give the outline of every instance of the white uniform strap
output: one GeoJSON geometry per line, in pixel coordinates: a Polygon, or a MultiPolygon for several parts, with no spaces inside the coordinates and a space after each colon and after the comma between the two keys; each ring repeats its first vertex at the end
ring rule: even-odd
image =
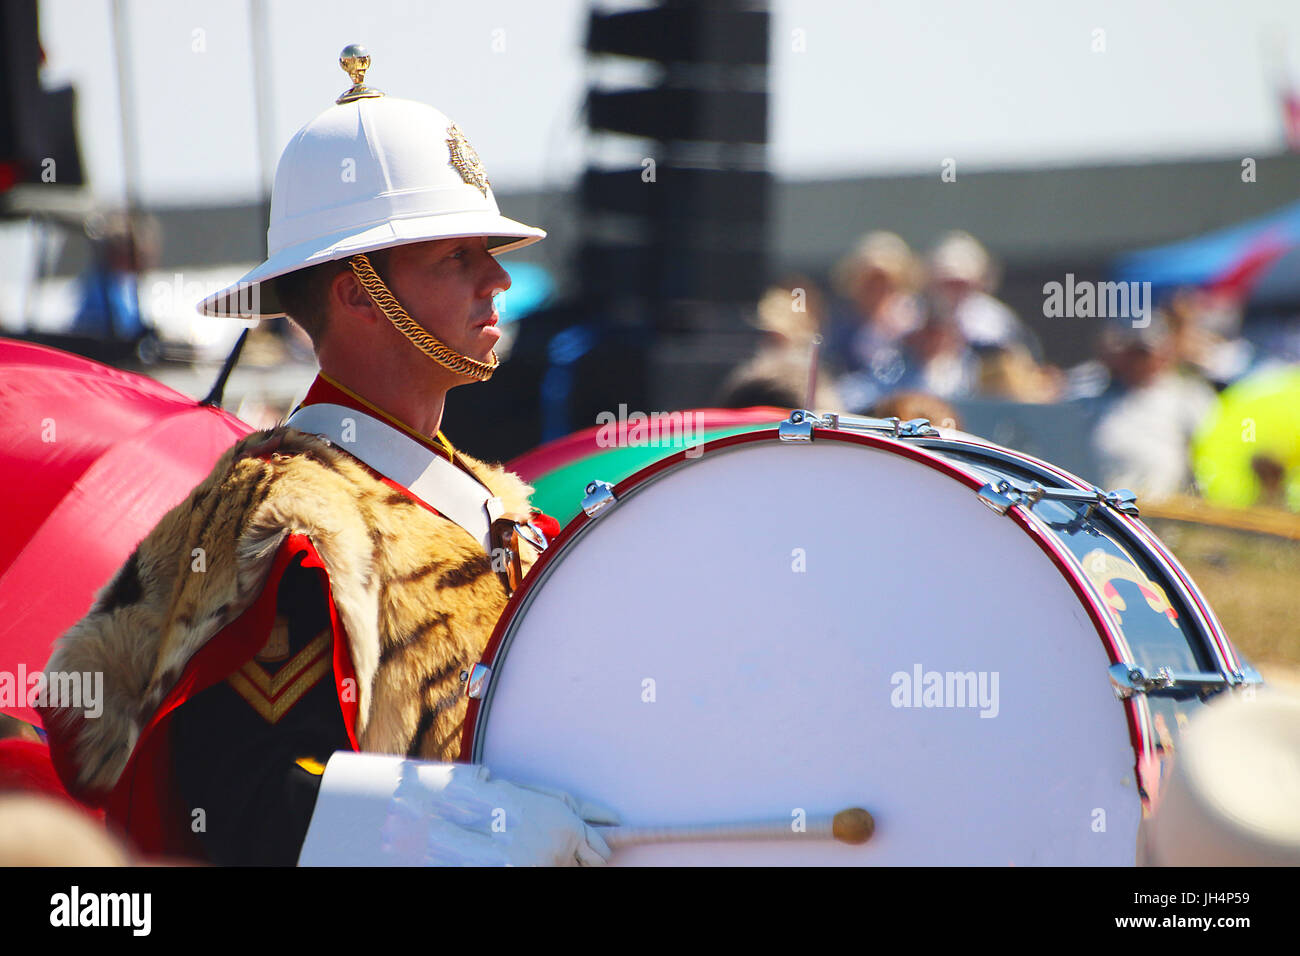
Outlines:
{"type": "Polygon", "coordinates": [[[363,412],[335,404],[321,403],[303,407],[290,416],[285,425],[301,431],[320,435],[375,470],[406,488],[479,541],[486,552],[491,553],[490,525],[505,512],[502,502],[471,475],[390,425],[363,412]]]}

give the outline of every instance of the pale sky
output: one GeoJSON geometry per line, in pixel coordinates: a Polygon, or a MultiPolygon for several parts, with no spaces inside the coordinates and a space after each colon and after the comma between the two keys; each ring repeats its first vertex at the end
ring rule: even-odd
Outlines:
{"type": "MultiPolygon", "coordinates": [[[[1290,0],[1094,0],[1085,3],[1056,0],[772,0],[772,167],[779,177],[792,180],[934,169],[951,156],[962,170],[1196,156],[1265,155],[1283,148],[1280,112],[1265,61],[1300,63],[1300,3],[1290,0]]],[[[347,42],[363,42],[375,58],[368,82],[396,95],[431,103],[451,116],[470,137],[500,192],[572,182],[583,168],[585,139],[579,108],[588,73],[582,52],[586,0],[347,0],[268,0],[265,82],[255,91],[249,0],[123,0],[128,14],[142,198],[153,203],[244,201],[258,196],[259,169],[254,97],[266,105],[276,156],[292,134],[348,86],[336,54],[347,42]]],[[[41,0],[47,84],[70,81],[78,86],[83,154],[96,196],[109,202],[122,194],[124,181],[111,0],[41,0]]]]}

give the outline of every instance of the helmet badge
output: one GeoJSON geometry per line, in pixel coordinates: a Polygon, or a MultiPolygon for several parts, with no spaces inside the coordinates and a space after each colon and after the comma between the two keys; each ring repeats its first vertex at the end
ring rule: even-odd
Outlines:
{"type": "Polygon", "coordinates": [[[475,187],[485,196],[490,184],[483,166],[475,150],[454,122],[448,129],[447,143],[450,151],[450,162],[457,170],[466,183],[475,187]]]}

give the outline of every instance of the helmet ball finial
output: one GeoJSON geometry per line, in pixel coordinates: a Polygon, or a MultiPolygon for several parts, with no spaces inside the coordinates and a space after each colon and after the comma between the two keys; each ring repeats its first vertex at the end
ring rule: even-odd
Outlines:
{"type": "Polygon", "coordinates": [[[337,98],[336,103],[341,104],[364,98],[380,97],[385,94],[381,91],[364,85],[364,78],[371,64],[371,58],[366,48],[359,44],[350,44],[341,51],[339,58],[339,65],[349,76],[353,83],[352,87],[337,98]]]}

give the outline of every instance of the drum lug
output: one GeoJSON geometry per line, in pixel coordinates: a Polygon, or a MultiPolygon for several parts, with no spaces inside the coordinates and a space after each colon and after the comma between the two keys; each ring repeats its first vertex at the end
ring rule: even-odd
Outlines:
{"type": "Polygon", "coordinates": [[[926,419],[919,418],[903,422],[898,417],[882,418],[868,418],[829,413],[819,416],[806,409],[797,409],[791,412],[789,419],[780,423],[778,431],[779,440],[793,442],[806,442],[811,440],[813,426],[834,430],[863,431],[885,431],[895,438],[937,437],[941,433],[926,419]]]}
{"type": "Polygon", "coordinates": [[[1221,673],[1176,673],[1166,666],[1159,667],[1153,675],[1138,665],[1121,662],[1110,666],[1108,672],[1115,695],[1121,699],[1128,699],[1138,694],[1184,698],[1197,697],[1204,700],[1224,691],[1244,685],[1263,684],[1260,675],[1252,668],[1243,666],[1243,671],[1226,676],[1221,673]]]}
{"type": "Polygon", "coordinates": [[[1233,685],[1262,685],[1264,682],[1262,677],[1256,669],[1247,664],[1242,663],[1240,671],[1233,672],[1231,676],[1231,681],[1233,685]]]}
{"type": "Polygon", "coordinates": [[[466,696],[472,699],[481,699],[485,696],[491,677],[491,668],[481,663],[476,663],[469,672],[467,676],[462,672],[466,685],[465,690],[466,696]]]}
{"type": "Polygon", "coordinates": [[[996,482],[984,485],[977,493],[979,500],[997,514],[1004,515],[1012,507],[1021,503],[1019,492],[1003,479],[996,482]],[[1014,493],[1015,497],[1011,497],[1014,493]]]}
{"type": "Polygon", "coordinates": [[[1117,698],[1126,700],[1137,694],[1145,694],[1158,689],[1171,687],[1175,682],[1173,675],[1168,667],[1160,667],[1152,677],[1140,666],[1127,664],[1122,662],[1109,666],[1108,671],[1113,689],[1117,698]]]}
{"type": "Polygon", "coordinates": [[[1094,487],[1090,490],[1059,488],[1046,488],[1034,481],[1027,489],[1018,487],[1003,479],[985,485],[978,490],[977,495],[987,507],[999,514],[1005,514],[1011,507],[1022,505],[1030,509],[1043,499],[1083,505],[1082,519],[1086,520],[1092,517],[1098,506],[1104,504],[1124,514],[1135,516],[1139,514],[1135,493],[1127,489],[1105,492],[1094,487]]]}
{"type": "Polygon", "coordinates": [[[1128,489],[1119,489],[1106,493],[1105,498],[1107,504],[1124,514],[1134,516],[1139,516],[1136,493],[1128,489]]]}
{"type": "Polygon", "coordinates": [[[810,442],[812,438],[813,421],[821,422],[816,415],[806,410],[799,409],[792,411],[789,418],[778,425],[778,437],[781,442],[810,442]]]}
{"type": "Polygon", "coordinates": [[[549,542],[545,534],[530,520],[517,524],[517,529],[521,538],[528,542],[539,554],[545,552],[549,546],[549,542]]]}
{"type": "Polygon", "coordinates": [[[586,494],[582,501],[582,509],[586,515],[593,516],[617,501],[613,491],[613,487],[610,483],[600,480],[596,480],[589,483],[586,487],[586,494]]]}
{"type": "Polygon", "coordinates": [[[940,434],[938,430],[932,426],[928,419],[918,418],[895,425],[895,437],[935,437],[940,434]]]}

